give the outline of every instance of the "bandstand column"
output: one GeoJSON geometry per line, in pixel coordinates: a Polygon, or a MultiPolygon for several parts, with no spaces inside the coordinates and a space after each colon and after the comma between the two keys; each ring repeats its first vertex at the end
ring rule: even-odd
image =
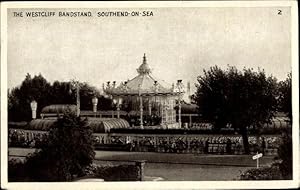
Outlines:
{"type": "Polygon", "coordinates": [[[162,100],[160,100],[160,104],[161,116],[161,125],[165,124],[164,123],[164,101],[162,100]]]}
{"type": "Polygon", "coordinates": [[[140,101],[140,127],[143,128],[143,101],[142,96],[139,97],[140,101]]]}
{"type": "Polygon", "coordinates": [[[165,123],[168,124],[168,108],[167,110],[168,104],[168,99],[166,96],[164,103],[165,107],[164,105],[165,119],[165,123]]]}
{"type": "Polygon", "coordinates": [[[149,115],[151,116],[152,107],[151,102],[149,97],[148,101],[149,115]]]}
{"type": "Polygon", "coordinates": [[[177,84],[178,94],[177,93],[178,97],[178,120],[179,126],[181,129],[181,98],[182,98],[181,96],[184,91],[183,90],[182,80],[177,80],[177,84]]]}
{"type": "Polygon", "coordinates": [[[181,100],[179,97],[178,111],[178,116],[179,116],[178,120],[179,124],[179,128],[181,128],[181,100]]]}
{"type": "MultiPolygon", "coordinates": [[[[175,117],[175,121],[174,118],[174,101],[172,96],[171,103],[171,117],[172,123],[175,123],[176,121],[176,117],[175,117]]],[[[176,114],[175,112],[175,116],[176,116],[176,114]]]]}

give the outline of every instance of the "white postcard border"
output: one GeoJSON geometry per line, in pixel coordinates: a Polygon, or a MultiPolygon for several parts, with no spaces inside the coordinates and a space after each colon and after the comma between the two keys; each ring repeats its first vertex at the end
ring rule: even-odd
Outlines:
{"type": "Polygon", "coordinates": [[[146,2],[21,2],[1,3],[1,91],[1,177],[1,187],[9,189],[63,189],[67,188],[78,189],[98,189],[102,188],[117,189],[203,189],[242,189],[240,188],[254,189],[258,188],[262,189],[295,188],[299,186],[299,123],[297,123],[299,120],[299,75],[298,36],[298,16],[297,1],[221,1],[217,2],[209,1],[202,2],[188,1],[173,2],[167,1],[148,1],[146,2]],[[294,179],[282,181],[201,181],[197,182],[193,181],[189,182],[106,182],[98,183],[88,182],[83,183],[78,182],[66,183],[29,183],[25,182],[19,183],[7,182],[7,112],[7,24],[7,9],[10,8],[105,8],[112,7],[116,8],[153,7],[271,7],[291,7],[292,29],[291,27],[292,37],[292,83],[293,121],[293,157],[294,179]]]}

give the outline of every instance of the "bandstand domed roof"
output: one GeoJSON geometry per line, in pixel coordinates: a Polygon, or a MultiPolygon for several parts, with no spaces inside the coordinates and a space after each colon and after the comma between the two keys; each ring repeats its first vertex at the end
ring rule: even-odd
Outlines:
{"type": "Polygon", "coordinates": [[[148,94],[177,94],[174,90],[174,85],[170,85],[162,80],[159,80],[155,78],[151,75],[152,71],[150,67],[147,62],[145,54],[144,53],[143,62],[137,69],[138,75],[132,79],[122,83],[117,87],[113,87],[106,89],[106,93],[114,95],[129,95],[148,94]]]}

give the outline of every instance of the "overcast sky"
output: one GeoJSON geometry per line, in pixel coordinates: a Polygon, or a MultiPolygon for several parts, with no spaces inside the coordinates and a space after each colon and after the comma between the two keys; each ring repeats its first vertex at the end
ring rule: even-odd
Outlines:
{"type": "MultiPolygon", "coordinates": [[[[79,18],[48,17],[22,18],[13,17],[12,10],[8,11],[8,89],[21,84],[27,72],[33,75],[41,73],[48,81],[53,82],[54,80],[67,81],[74,78],[100,88],[103,82],[116,80],[118,83],[137,76],[136,68],[142,63],[142,56],[146,52],[148,62],[153,71],[153,75],[171,84],[181,78],[185,84],[189,80],[193,89],[197,76],[203,74],[203,70],[215,65],[225,68],[229,65],[236,66],[240,69],[245,67],[257,69],[259,67],[265,70],[268,75],[272,74],[280,80],[284,80],[291,69],[291,54],[290,13],[289,8],[281,8],[283,14],[278,16],[278,8],[179,8],[113,9],[89,9],[94,14],[92,18],[83,17],[79,18]],[[148,10],[153,12],[153,17],[97,17],[97,11],[137,11],[148,10]]],[[[64,10],[57,8],[56,15],[60,11],[79,11],[75,9],[64,10]]],[[[54,11],[49,8],[41,11],[54,11]]],[[[22,8],[23,12],[28,11],[22,8]]]]}

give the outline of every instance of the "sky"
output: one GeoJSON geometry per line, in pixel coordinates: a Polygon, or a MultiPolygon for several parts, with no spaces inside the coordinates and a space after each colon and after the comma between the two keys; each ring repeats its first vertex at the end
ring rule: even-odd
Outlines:
{"type": "Polygon", "coordinates": [[[27,72],[32,75],[42,74],[50,83],[56,80],[63,81],[69,81],[73,79],[88,83],[99,88],[107,81],[115,81],[119,83],[137,76],[136,70],[142,62],[143,53],[146,53],[148,63],[153,70],[153,76],[166,81],[170,84],[175,83],[178,79],[182,79],[184,84],[190,80],[192,91],[199,75],[203,75],[203,70],[215,65],[225,69],[228,65],[235,66],[239,69],[243,68],[264,69],[267,75],[272,75],[283,81],[291,70],[291,56],[290,11],[289,7],[281,8],[282,14],[278,15],[278,8],[274,7],[266,8],[227,8],[151,8],[139,9],[135,8],[85,9],[9,9],[8,14],[8,88],[17,87],[25,78],[27,72]],[[92,11],[92,17],[16,17],[12,16],[14,11],[55,11],[57,16],[59,11],[92,11]],[[145,11],[152,11],[153,16],[123,17],[97,17],[97,12],[116,11],[145,11]]]}

